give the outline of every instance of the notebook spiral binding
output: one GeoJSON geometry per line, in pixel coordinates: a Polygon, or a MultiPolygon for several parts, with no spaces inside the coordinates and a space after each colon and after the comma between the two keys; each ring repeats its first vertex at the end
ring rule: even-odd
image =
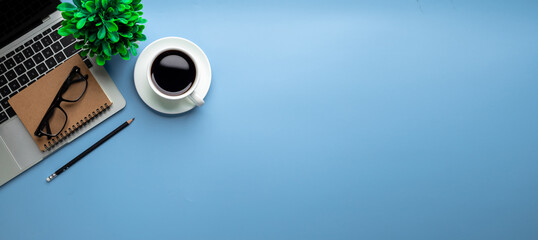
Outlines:
{"type": "Polygon", "coordinates": [[[111,107],[106,103],[102,106],[101,106],[94,111],[93,111],[82,119],[78,121],[70,127],[66,127],[66,129],[56,137],[52,139],[45,144],[44,143],[45,151],[51,150],[54,146],[55,146],[63,141],[68,137],[75,132],[81,127],[88,123],[99,115],[111,107]]]}

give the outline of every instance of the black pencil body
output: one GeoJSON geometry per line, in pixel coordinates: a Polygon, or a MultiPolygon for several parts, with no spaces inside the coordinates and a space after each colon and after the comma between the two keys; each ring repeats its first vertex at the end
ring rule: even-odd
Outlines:
{"type": "Polygon", "coordinates": [[[53,174],[47,178],[47,182],[49,182],[56,177],[65,171],[85,156],[89,153],[91,152],[119,132],[128,126],[134,119],[134,118],[128,121],[127,121],[108,134],[90,147],[59,169],[53,174]]]}

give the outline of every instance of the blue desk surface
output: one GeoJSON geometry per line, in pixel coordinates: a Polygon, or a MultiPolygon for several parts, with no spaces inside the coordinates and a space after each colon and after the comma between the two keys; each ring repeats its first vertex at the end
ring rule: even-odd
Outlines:
{"type": "Polygon", "coordinates": [[[148,40],[141,43],[141,48],[162,37],[179,36],[192,40],[205,51],[212,65],[213,81],[204,106],[182,115],[166,116],[149,109],[137,95],[133,81],[134,58],[127,62],[116,56],[105,66],[127,101],[126,108],[90,132],[0,188],[0,239],[538,239],[538,3],[529,1],[342,1],[154,1],[144,0],[148,40]],[[49,184],[44,181],[47,176],[131,116],[137,118],[132,125],[49,184]]]}

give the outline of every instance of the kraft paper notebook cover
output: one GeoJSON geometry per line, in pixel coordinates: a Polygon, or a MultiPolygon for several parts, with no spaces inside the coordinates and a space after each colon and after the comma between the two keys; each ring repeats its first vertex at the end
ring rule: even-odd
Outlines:
{"type": "Polygon", "coordinates": [[[67,137],[73,132],[111,106],[111,102],[93,76],[79,55],[77,54],[11,98],[9,102],[18,116],[41,151],[46,151],[67,137]],[[59,105],[67,112],[67,123],[61,134],[48,140],[46,136],[38,137],[34,135],[36,129],[63,83],[75,65],[79,67],[83,75],[88,74],[88,83],[86,91],[79,101],[73,103],[63,102],[59,105]]]}

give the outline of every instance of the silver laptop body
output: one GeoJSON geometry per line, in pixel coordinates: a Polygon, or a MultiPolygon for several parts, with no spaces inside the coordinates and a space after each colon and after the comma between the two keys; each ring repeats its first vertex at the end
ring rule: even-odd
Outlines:
{"type": "MultiPolygon", "coordinates": [[[[20,120],[16,115],[0,123],[0,187],[4,184],[42,160],[55,151],[64,146],[125,107],[125,100],[108,74],[104,67],[97,65],[93,59],[86,59],[85,61],[97,81],[112,102],[111,108],[82,127],[64,141],[54,147],[49,151],[41,152],[20,120]]],[[[55,30],[51,28],[62,20],[60,12],[53,9],[49,15],[44,17],[39,25],[6,45],[0,49],[0,64],[6,68],[6,64],[12,65],[12,62],[5,63],[10,59],[14,59],[19,52],[25,56],[39,60],[38,51],[33,51],[33,56],[28,49],[26,52],[16,51],[29,46],[39,50],[39,45],[36,47],[31,44],[39,42],[45,48],[51,47],[59,43],[63,47],[68,44],[71,48],[57,51],[63,53],[64,58],[58,53],[50,57],[55,59],[58,65],[69,58],[73,50],[70,42],[64,39],[48,39],[45,41],[38,36],[45,36],[44,32],[50,34],[55,30]],[[44,44],[49,42],[52,41],[48,46],[44,44]]],[[[8,80],[7,84],[0,85],[0,90],[6,90],[4,86],[13,87],[23,84],[29,75],[34,76],[35,74],[26,73],[20,74],[23,78],[15,78],[19,82],[16,84],[8,80]]],[[[28,62],[24,62],[25,69],[34,72],[39,72],[37,68],[40,67],[35,60],[35,66],[28,62]]],[[[37,1],[30,1],[12,0],[4,2],[33,4],[37,1]]],[[[0,107],[0,116],[5,116],[10,111],[8,106],[8,110],[2,110],[0,107]]],[[[34,79],[30,79],[29,85],[45,74],[45,72],[34,79]]],[[[6,79],[7,72],[0,73],[0,78],[6,79]]],[[[0,91],[0,101],[10,97],[11,96],[3,96],[0,91]]],[[[60,3],[60,1],[48,1],[55,6],[60,3]]],[[[46,71],[49,71],[55,67],[52,67],[46,71]]],[[[52,60],[46,63],[45,65],[49,64],[52,60]]],[[[42,56],[47,55],[43,52],[42,56]]]]}

